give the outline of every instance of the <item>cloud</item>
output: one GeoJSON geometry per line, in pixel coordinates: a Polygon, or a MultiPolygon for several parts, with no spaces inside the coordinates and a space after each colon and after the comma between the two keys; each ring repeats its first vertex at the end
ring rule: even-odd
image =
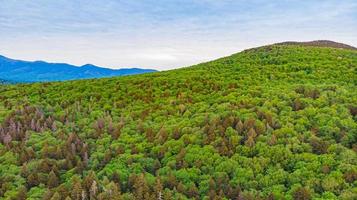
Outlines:
{"type": "Polygon", "coordinates": [[[129,66],[136,67],[154,67],[160,69],[167,69],[185,66],[231,54],[244,49],[269,43],[291,40],[331,39],[357,46],[357,2],[353,0],[340,1],[336,0],[311,0],[307,1],[289,0],[173,0],[139,0],[135,1],[115,0],[105,0],[101,1],[89,0],[60,0],[54,1],[44,0],[22,1],[12,1],[0,0],[0,44],[1,48],[0,53],[16,58],[34,60],[39,59],[51,61],[67,62],[79,65],[89,63],[116,68],[129,66]]]}

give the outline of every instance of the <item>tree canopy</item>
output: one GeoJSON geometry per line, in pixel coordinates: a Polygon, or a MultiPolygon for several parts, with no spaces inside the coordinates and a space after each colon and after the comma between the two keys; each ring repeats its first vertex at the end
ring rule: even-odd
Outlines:
{"type": "Polygon", "coordinates": [[[357,199],[357,52],[352,50],[292,45],[275,45],[248,50],[210,62],[175,70],[132,76],[60,82],[7,85],[0,85],[0,199],[104,199],[297,199],[357,199]]]}

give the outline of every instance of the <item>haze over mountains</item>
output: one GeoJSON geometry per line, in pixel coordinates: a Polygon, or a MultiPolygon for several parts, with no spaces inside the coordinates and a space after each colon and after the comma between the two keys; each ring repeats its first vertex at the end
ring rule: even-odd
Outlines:
{"type": "Polygon", "coordinates": [[[111,69],[100,67],[94,65],[88,64],[81,66],[80,67],[64,63],[50,63],[42,61],[36,61],[32,62],[12,59],[0,55],[0,81],[5,83],[12,82],[38,82],[57,81],[74,80],[79,79],[98,78],[118,76],[137,74],[152,72],[157,71],[150,69],[131,68],[115,69],[111,69]]]}

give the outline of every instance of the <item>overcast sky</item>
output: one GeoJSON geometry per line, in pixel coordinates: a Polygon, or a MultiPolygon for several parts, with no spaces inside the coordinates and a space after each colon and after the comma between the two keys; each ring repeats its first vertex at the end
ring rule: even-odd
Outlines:
{"type": "Polygon", "coordinates": [[[136,67],[164,70],[186,66],[232,54],[247,48],[288,40],[305,41],[320,39],[328,39],[357,46],[357,0],[198,0],[50,0],[0,0],[0,54],[11,58],[27,60],[43,60],[51,62],[64,62],[77,65],[82,65],[88,63],[111,68],[136,67]]]}

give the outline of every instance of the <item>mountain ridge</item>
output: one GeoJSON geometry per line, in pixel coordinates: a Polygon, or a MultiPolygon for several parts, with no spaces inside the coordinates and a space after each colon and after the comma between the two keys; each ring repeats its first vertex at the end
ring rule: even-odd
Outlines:
{"type": "Polygon", "coordinates": [[[297,46],[308,47],[327,48],[338,49],[353,50],[357,50],[357,48],[351,45],[346,44],[329,40],[314,40],[312,41],[289,41],[281,42],[270,44],[264,45],[257,47],[249,48],[242,51],[238,53],[260,49],[266,48],[270,48],[274,46],[297,46]]]}
{"type": "Polygon", "coordinates": [[[0,55],[0,79],[5,79],[9,81],[20,82],[37,82],[60,81],[81,79],[98,78],[102,78],[107,77],[128,75],[146,73],[158,71],[152,69],[130,68],[112,69],[101,67],[91,64],[87,64],[80,66],[73,65],[65,63],[53,63],[39,60],[37,61],[28,61],[13,59],[0,55]]]}
{"type": "Polygon", "coordinates": [[[289,41],[273,44],[276,45],[296,45],[307,46],[324,47],[335,48],[342,49],[357,50],[357,48],[353,46],[346,44],[333,41],[329,40],[315,40],[313,41],[302,42],[294,41],[289,41]]]}

